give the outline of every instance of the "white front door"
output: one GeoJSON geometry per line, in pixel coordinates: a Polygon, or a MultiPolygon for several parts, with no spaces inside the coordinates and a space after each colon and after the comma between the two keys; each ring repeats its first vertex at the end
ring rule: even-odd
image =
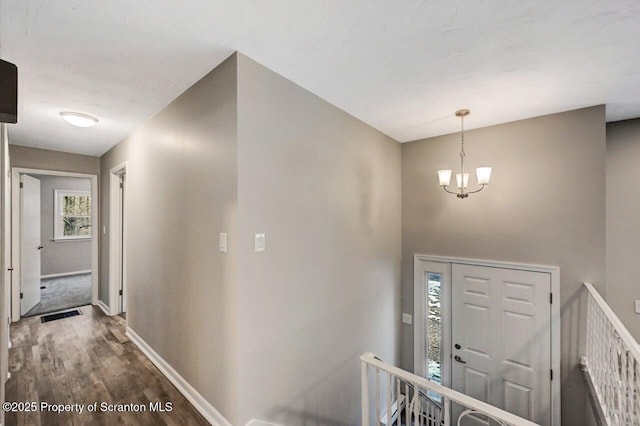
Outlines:
{"type": "MultiPolygon", "coordinates": [[[[549,273],[460,264],[452,264],[452,388],[458,391],[542,425],[551,425],[551,353],[550,310],[551,277],[549,273]]],[[[485,425],[490,424],[480,417],[466,416],[462,421],[462,425],[485,425]]],[[[461,409],[456,407],[452,424],[456,424],[461,409]]]]}
{"type": "Polygon", "coordinates": [[[21,285],[21,295],[20,314],[24,315],[40,302],[41,290],[41,237],[40,180],[27,175],[21,175],[21,229],[20,233],[21,285]]]}

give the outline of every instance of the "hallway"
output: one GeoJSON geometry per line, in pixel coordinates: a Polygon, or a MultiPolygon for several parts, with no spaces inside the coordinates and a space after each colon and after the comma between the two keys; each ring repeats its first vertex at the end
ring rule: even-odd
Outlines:
{"type": "Polygon", "coordinates": [[[6,413],[6,425],[110,425],[115,424],[138,425],[204,425],[209,424],[125,335],[125,322],[122,317],[106,317],[98,307],[83,306],[81,315],[45,323],[40,323],[40,317],[26,318],[11,326],[12,347],[9,352],[9,370],[12,375],[6,386],[7,396],[6,400],[10,402],[31,402],[55,404],[78,404],[82,411],[56,413],[52,411],[38,410],[34,412],[6,413]],[[101,412],[101,403],[112,404],[108,409],[120,407],[143,406],[146,412],[101,412]],[[171,409],[166,412],[152,411],[149,404],[160,402],[160,406],[171,402],[171,409]],[[96,412],[89,412],[87,406],[98,403],[96,412]]]}

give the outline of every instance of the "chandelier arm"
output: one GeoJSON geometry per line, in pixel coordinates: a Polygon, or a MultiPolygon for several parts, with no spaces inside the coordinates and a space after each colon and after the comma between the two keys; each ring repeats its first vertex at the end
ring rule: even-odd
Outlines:
{"type": "Polygon", "coordinates": [[[471,194],[476,193],[481,191],[485,188],[486,184],[481,184],[481,187],[478,189],[474,191],[467,191],[467,194],[471,194]]]}
{"type": "Polygon", "coordinates": [[[443,190],[448,193],[457,195],[461,193],[458,192],[454,192],[447,189],[447,186],[443,185],[442,186],[440,186],[444,189],[443,190]]]}

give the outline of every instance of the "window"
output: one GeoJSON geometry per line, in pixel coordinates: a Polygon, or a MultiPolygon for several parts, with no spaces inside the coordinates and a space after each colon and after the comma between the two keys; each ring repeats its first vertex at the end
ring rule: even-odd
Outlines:
{"type": "MultiPolygon", "coordinates": [[[[441,298],[441,290],[442,274],[430,272],[426,272],[426,284],[427,288],[425,305],[426,309],[425,315],[426,319],[426,365],[427,378],[439,384],[443,384],[442,378],[443,374],[442,367],[443,360],[442,329],[441,298]]],[[[439,401],[441,398],[439,394],[429,391],[428,396],[439,401]]]]}
{"type": "Polygon", "coordinates": [[[91,238],[91,196],[89,191],[83,191],[55,190],[54,229],[54,236],[55,240],[86,239],[91,238]]]}
{"type": "MultiPolygon", "coordinates": [[[[450,310],[451,306],[451,264],[446,262],[432,261],[427,257],[416,256],[415,263],[414,288],[414,311],[415,315],[414,328],[414,373],[446,387],[450,386],[451,380],[451,336],[450,332],[451,322],[450,310]]],[[[443,402],[442,395],[435,392],[427,391],[427,397],[436,402],[443,402]]]]}

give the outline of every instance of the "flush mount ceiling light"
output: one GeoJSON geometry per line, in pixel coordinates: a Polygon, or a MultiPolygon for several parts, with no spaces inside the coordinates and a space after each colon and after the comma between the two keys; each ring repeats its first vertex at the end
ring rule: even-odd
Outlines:
{"type": "Polygon", "coordinates": [[[74,112],[65,111],[59,113],[65,121],[70,124],[79,127],[87,128],[93,126],[98,123],[98,119],[92,116],[85,114],[74,112]]]}
{"type": "Polygon", "coordinates": [[[477,182],[480,186],[478,190],[468,191],[467,189],[469,181],[469,173],[465,173],[464,162],[465,157],[464,144],[464,118],[470,114],[470,109],[463,109],[456,111],[455,115],[461,119],[461,150],[460,154],[461,168],[460,173],[456,174],[457,191],[450,191],[447,187],[449,186],[451,178],[452,170],[438,170],[439,184],[448,193],[454,194],[461,199],[467,198],[469,194],[481,191],[485,186],[489,184],[492,170],[491,167],[480,167],[476,169],[477,182]]]}

